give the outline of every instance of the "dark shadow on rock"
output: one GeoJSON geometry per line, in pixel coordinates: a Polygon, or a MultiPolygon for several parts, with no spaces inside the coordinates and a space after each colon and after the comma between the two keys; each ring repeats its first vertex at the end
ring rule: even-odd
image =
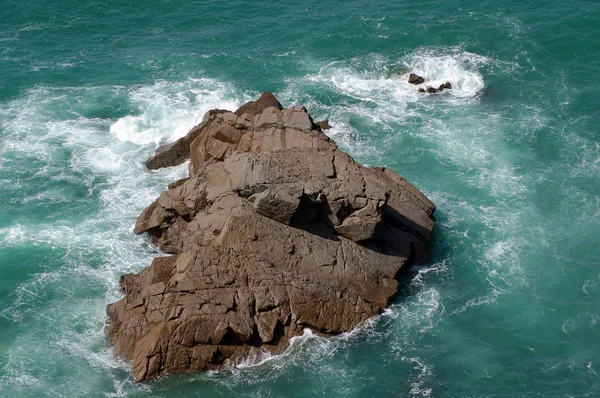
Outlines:
{"type": "Polygon", "coordinates": [[[291,219],[290,226],[307,232],[329,240],[339,241],[338,236],[333,226],[327,217],[331,212],[329,205],[326,199],[320,200],[316,200],[316,198],[311,198],[307,195],[303,194],[296,211],[291,219]]]}
{"type": "Polygon", "coordinates": [[[402,230],[410,232],[420,237],[424,240],[428,240],[430,235],[430,231],[397,211],[393,208],[386,205],[384,208],[384,214],[387,213],[392,217],[385,217],[386,219],[393,220],[392,225],[396,226],[402,230]]]}
{"type": "Polygon", "coordinates": [[[431,258],[427,265],[413,265],[408,267],[404,267],[400,269],[395,279],[399,281],[399,288],[397,293],[391,302],[395,304],[402,304],[420,292],[424,288],[428,287],[428,283],[419,282],[415,284],[415,279],[423,270],[445,261],[452,257],[452,247],[444,240],[444,231],[437,227],[432,230],[430,245],[430,250],[431,258]]]}

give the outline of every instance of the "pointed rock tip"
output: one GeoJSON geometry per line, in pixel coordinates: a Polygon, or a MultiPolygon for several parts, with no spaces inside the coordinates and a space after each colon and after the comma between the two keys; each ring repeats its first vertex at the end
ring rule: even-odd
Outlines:
{"type": "Polygon", "coordinates": [[[262,113],[266,108],[271,107],[275,107],[280,110],[284,109],[282,106],[273,94],[269,92],[263,92],[259,98],[255,101],[251,101],[241,106],[237,111],[236,109],[235,114],[239,116],[245,113],[252,115],[256,115],[262,113]]]}

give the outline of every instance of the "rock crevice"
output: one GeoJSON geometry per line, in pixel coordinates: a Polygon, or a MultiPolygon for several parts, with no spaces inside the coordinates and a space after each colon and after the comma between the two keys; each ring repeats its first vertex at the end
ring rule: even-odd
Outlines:
{"type": "Polygon", "coordinates": [[[155,156],[146,162],[149,169],[173,166],[190,159],[189,177],[175,182],[141,213],[135,226],[134,233],[148,233],[155,244],[171,257],[157,257],[149,267],[134,275],[125,275],[120,279],[124,297],[107,308],[107,335],[118,356],[132,361],[134,377],[138,381],[149,380],[165,373],[193,369],[218,369],[227,362],[234,363],[255,358],[265,352],[276,354],[287,348],[290,339],[308,328],[322,334],[336,334],[350,330],[383,310],[398,291],[397,275],[401,268],[413,262],[418,264],[428,262],[430,237],[433,229],[435,205],[403,178],[386,167],[363,167],[338,148],[322,131],[302,105],[284,109],[271,93],[264,93],[259,99],[243,106],[235,112],[209,110],[201,123],[177,142],[159,148],[155,156]]]}

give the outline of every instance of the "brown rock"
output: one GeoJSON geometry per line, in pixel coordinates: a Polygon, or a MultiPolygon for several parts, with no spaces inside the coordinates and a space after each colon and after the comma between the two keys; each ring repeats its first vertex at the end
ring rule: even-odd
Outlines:
{"type": "Polygon", "coordinates": [[[452,86],[450,82],[447,82],[439,86],[439,91],[442,91],[444,89],[452,89],[452,86]]]}
{"type": "Polygon", "coordinates": [[[175,142],[171,144],[164,145],[158,148],[155,155],[144,162],[149,170],[152,170],[179,165],[185,162],[189,157],[189,144],[196,136],[202,132],[208,121],[210,121],[214,116],[229,111],[221,110],[210,110],[204,117],[203,122],[193,128],[186,136],[179,139],[175,142]]]}
{"type": "Polygon", "coordinates": [[[332,127],[329,123],[329,121],[330,120],[326,119],[315,123],[321,130],[322,131],[328,130],[332,127]]]}
{"type": "Polygon", "coordinates": [[[260,100],[244,107],[244,112],[209,112],[201,125],[196,127],[185,137],[191,159],[190,176],[172,184],[140,216],[135,227],[135,233],[147,232],[158,247],[174,256],[156,258],[149,267],[137,274],[123,276],[120,283],[126,297],[107,307],[107,336],[117,356],[131,361],[136,381],[149,380],[165,373],[193,369],[220,369],[224,364],[256,359],[262,352],[281,353],[288,345],[290,339],[308,328],[323,334],[336,334],[351,330],[369,318],[382,312],[398,290],[397,276],[401,268],[413,262],[419,264],[427,261],[435,207],[422,193],[390,169],[367,167],[358,164],[317,128],[303,106],[286,109],[268,105],[256,114],[260,100]]]}
{"type": "Polygon", "coordinates": [[[279,102],[272,93],[264,92],[257,101],[251,101],[241,107],[234,113],[239,116],[245,113],[253,116],[262,113],[262,111],[269,107],[274,107],[278,109],[278,110],[282,110],[283,108],[279,102]]]}
{"type": "Polygon", "coordinates": [[[145,162],[146,165],[149,170],[153,170],[165,167],[174,166],[184,163],[189,157],[189,145],[185,137],[184,137],[171,144],[163,145],[156,150],[156,154],[145,162]]]}
{"type": "Polygon", "coordinates": [[[420,88],[419,87],[418,92],[422,93],[426,92],[427,93],[438,93],[444,90],[445,89],[449,89],[453,88],[450,82],[446,82],[446,83],[440,85],[439,88],[435,88],[427,86],[424,90],[424,88],[420,88]]]}
{"type": "Polygon", "coordinates": [[[409,76],[408,81],[410,84],[414,84],[416,85],[424,83],[424,78],[413,73],[412,72],[409,76]]]}

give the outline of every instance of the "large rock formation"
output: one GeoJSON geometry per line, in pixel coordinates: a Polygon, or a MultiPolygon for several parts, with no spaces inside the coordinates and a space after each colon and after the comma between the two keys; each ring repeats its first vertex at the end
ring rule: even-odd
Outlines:
{"type": "Polygon", "coordinates": [[[301,105],[285,110],[270,93],[266,93],[257,101],[244,105],[237,112],[209,111],[202,122],[176,143],[163,147],[147,163],[150,168],[177,165],[190,158],[189,177],[173,183],[140,216],[135,227],[135,233],[148,233],[156,245],[173,256],[156,258],[149,267],[138,274],[122,276],[120,283],[126,297],[108,307],[107,335],[118,356],[132,361],[135,380],[145,381],[168,372],[192,369],[217,369],[227,361],[234,363],[255,358],[263,352],[278,353],[287,348],[290,338],[309,328],[321,334],[336,334],[350,330],[367,319],[382,312],[398,290],[397,276],[404,265],[427,262],[430,235],[434,225],[434,205],[402,177],[387,168],[364,167],[358,164],[321,131],[301,105]]]}

